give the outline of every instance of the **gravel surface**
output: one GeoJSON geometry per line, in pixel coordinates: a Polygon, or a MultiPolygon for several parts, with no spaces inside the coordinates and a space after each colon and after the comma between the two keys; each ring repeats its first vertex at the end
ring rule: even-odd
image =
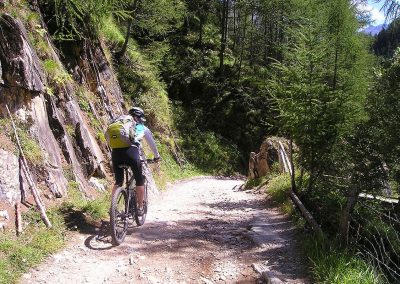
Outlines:
{"type": "Polygon", "coordinates": [[[174,184],[170,189],[152,198],[146,222],[141,228],[132,225],[123,244],[116,247],[111,245],[108,233],[108,222],[104,222],[101,228],[88,229],[86,233],[77,233],[72,236],[68,246],[63,250],[48,258],[43,264],[27,273],[21,278],[20,283],[206,283],[262,283],[267,275],[287,283],[309,283],[306,262],[298,249],[298,242],[295,230],[289,219],[271,206],[264,195],[241,191],[242,180],[211,178],[203,177],[174,184]]]}

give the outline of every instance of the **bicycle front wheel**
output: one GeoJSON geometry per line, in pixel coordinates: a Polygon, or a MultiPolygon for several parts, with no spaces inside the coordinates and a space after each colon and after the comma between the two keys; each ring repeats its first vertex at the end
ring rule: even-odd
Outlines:
{"type": "MultiPolygon", "coordinates": [[[[143,210],[143,214],[140,216],[139,217],[138,206],[135,206],[135,219],[136,223],[138,226],[142,226],[145,222],[146,217],[147,213],[148,205],[148,193],[147,189],[148,185],[147,181],[145,180],[144,187],[144,191],[143,210]]],[[[137,204],[137,194],[135,194],[135,204],[137,204]]]]}
{"type": "Polygon", "coordinates": [[[129,217],[128,210],[128,197],[127,192],[124,188],[120,187],[113,193],[112,200],[111,199],[110,218],[111,234],[112,240],[114,245],[120,245],[124,240],[127,232],[128,226],[129,217]]]}

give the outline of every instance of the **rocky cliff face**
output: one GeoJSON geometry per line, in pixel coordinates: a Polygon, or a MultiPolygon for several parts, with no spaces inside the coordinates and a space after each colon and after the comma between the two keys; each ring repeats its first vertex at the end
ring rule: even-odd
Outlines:
{"type": "Polygon", "coordinates": [[[8,210],[25,195],[29,200],[29,190],[20,168],[19,158],[10,118],[6,109],[8,105],[18,129],[19,136],[37,185],[47,199],[60,198],[65,196],[71,183],[77,184],[80,190],[90,194],[91,185],[87,181],[94,178],[103,179],[110,175],[107,149],[102,134],[109,120],[123,111],[123,102],[121,90],[109,62],[107,60],[101,42],[81,41],[62,47],[62,57],[51,41],[39,9],[33,0],[27,8],[17,1],[10,3],[5,2],[0,7],[0,173],[0,211],[8,210]],[[30,23],[23,15],[34,15],[30,23]]]}

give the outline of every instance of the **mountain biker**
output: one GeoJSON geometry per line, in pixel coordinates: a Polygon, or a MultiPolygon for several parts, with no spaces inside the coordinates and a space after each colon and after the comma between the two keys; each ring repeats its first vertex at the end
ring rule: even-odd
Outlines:
{"type": "MultiPolygon", "coordinates": [[[[129,147],[117,148],[112,149],[112,162],[115,178],[115,184],[112,190],[114,193],[117,188],[122,186],[124,179],[124,170],[119,167],[122,163],[130,166],[134,175],[136,183],[136,190],[138,205],[137,203],[139,215],[143,215],[144,185],[144,178],[142,174],[142,163],[141,163],[139,150],[140,140],[144,137],[151,149],[154,155],[154,161],[159,161],[160,156],[151,131],[142,123],[145,121],[143,110],[138,107],[134,107],[129,110],[128,114],[133,118],[132,129],[130,129],[134,134],[129,147]]],[[[109,139],[108,135],[106,134],[107,141],[109,139]]]]}

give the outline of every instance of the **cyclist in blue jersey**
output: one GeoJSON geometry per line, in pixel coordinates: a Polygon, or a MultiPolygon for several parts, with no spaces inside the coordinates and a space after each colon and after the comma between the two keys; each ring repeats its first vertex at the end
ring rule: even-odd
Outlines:
{"type": "Polygon", "coordinates": [[[118,187],[122,186],[124,179],[124,171],[118,165],[124,164],[129,165],[132,169],[136,183],[136,189],[139,212],[139,215],[143,214],[144,184],[144,178],[142,174],[142,164],[140,158],[139,147],[141,139],[144,137],[154,155],[154,161],[159,161],[160,157],[155,141],[151,132],[143,123],[145,120],[143,110],[137,106],[129,110],[129,115],[133,117],[134,122],[133,126],[135,135],[131,147],[112,149],[112,162],[115,178],[115,184],[113,188],[113,193],[118,187]]]}

